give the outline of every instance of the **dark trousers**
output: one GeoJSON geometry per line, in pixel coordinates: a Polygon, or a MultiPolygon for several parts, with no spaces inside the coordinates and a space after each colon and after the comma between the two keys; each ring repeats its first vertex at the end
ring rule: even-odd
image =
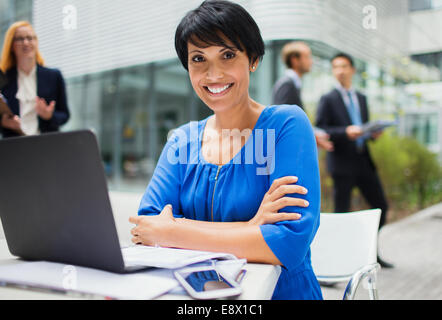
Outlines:
{"type": "Polygon", "coordinates": [[[388,208],[388,204],[378,175],[375,169],[371,167],[369,168],[365,167],[359,174],[353,175],[336,175],[332,176],[334,183],[334,194],[335,212],[339,213],[350,212],[351,195],[353,187],[358,187],[362,195],[372,208],[378,208],[382,210],[380,220],[379,229],[385,224],[388,208]]]}

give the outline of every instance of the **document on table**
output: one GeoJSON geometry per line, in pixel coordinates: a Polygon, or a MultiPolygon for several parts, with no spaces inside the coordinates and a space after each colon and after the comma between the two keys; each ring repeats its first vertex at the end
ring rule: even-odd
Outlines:
{"type": "Polygon", "coordinates": [[[238,260],[235,256],[231,254],[182,249],[157,247],[138,245],[130,246],[122,249],[123,258],[126,266],[148,266],[162,268],[174,269],[197,263],[214,259],[231,260],[238,260]]]}
{"type": "Polygon", "coordinates": [[[155,269],[129,274],[117,274],[89,268],[49,262],[22,262],[15,264],[0,266],[0,285],[16,285],[23,287],[46,289],[52,291],[60,291],[66,293],[78,293],[116,299],[151,299],[166,293],[178,285],[178,282],[169,275],[163,272],[159,272],[155,269]]]}

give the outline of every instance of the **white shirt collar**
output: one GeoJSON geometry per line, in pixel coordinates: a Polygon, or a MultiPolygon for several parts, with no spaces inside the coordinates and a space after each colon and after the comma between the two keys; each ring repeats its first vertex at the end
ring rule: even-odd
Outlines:
{"type": "Polygon", "coordinates": [[[353,86],[348,89],[348,90],[343,87],[338,80],[337,82],[336,80],[336,87],[340,92],[345,94],[346,96],[349,93],[353,95],[354,93],[355,95],[355,90],[353,86]]]}
{"type": "Polygon", "coordinates": [[[19,100],[24,101],[35,100],[36,95],[37,93],[36,72],[36,68],[34,67],[29,74],[27,74],[19,70],[18,71],[18,89],[16,94],[16,98],[19,100]]]}
{"type": "Polygon", "coordinates": [[[287,69],[286,71],[286,75],[290,77],[293,81],[295,85],[298,89],[301,89],[302,85],[302,81],[300,77],[295,70],[291,69],[287,69]]]}
{"type": "Polygon", "coordinates": [[[39,125],[37,112],[35,107],[36,103],[35,99],[37,95],[37,84],[36,67],[34,67],[29,74],[27,74],[18,69],[18,89],[15,97],[19,100],[19,107],[21,122],[21,127],[22,131],[28,135],[33,135],[39,133],[39,125]]]}
{"type": "Polygon", "coordinates": [[[19,77],[26,77],[24,78],[30,77],[34,77],[36,72],[36,64],[31,70],[29,74],[27,74],[18,68],[17,67],[19,77]]]}
{"type": "Polygon", "coordinates": [[[359,101],[357,96],[356,91],[353,86],[348,90],[343,87],[337,80],[336,83],[336,88],[339,92],[347,108],[350,106],[350,101],[349,94],[352,98],[352,101],[356,108],[359,109],[360,109],[359,101]]]}

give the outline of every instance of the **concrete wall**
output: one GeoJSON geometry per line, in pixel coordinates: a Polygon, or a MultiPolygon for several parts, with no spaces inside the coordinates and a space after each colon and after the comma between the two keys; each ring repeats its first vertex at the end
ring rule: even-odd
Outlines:
{"type": "MultiPolygon", "coordinates": [[[[167,59],[175,58],[174,43],[174,34],[177,25],[186,12],[197,7],[202,0],[110,0],[34,0],[34,25],[39,36],[40,46],[48,65],[57,66],[68,77],[167,59]]],[[[320,41],[338,49],[343,50],[363,60],[384,64],[386,57],[403,56],[408,48],[408,2],[400,0],[391,1],[377,0],[242,0],[236,1],[244,6],[256,20],[265,40],[288,39],[307,39],[320,41]],[[375,19],[367,27],[368,18],[374,14],[375,19]]]]}
{"type": "Polygon", "coordinates": [[[410,23],[409,46],[409,50],[410,54],[417,54],[442,51],[442,8],[437,10],[425,11],[418,11],[410,14],[410,23]]]}

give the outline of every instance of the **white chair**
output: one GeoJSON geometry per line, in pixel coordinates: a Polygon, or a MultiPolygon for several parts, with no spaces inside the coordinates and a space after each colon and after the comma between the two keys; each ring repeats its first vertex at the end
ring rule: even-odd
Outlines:
{"type": "Polygon", "coordinates": [[[367,280],[370,299],[377,300],[378,296],[376,285],[376,276],[377,272],[380,267],[377,261],[377,245],[378,229],[381,209],[374,209],[347,213],[321,213],[320,218],[320,226],[311,246],[313,269],[320,283],[330,284],[349,281],[344,293],[343,300],[353,300],[357,289],[361,281],[365,279],[367,280]]]}
{"type": "Polygon", "coordinates": [[[129,221],[129,216],[137,216],[140,203],[143,193],[134,193],[126,192],[110,191],[109,196],[111,203],[117,230],[119,237],[121,247],[127,246],[132,244],[131,240],[132,236],[130,232],[134,226],[129,221]]]}
{"type": "Polygon", "coordinates": [[[5,239],[4,231],[2,226],[1,219],[0,222],[0,240],[3,239],[5,239]]]}

